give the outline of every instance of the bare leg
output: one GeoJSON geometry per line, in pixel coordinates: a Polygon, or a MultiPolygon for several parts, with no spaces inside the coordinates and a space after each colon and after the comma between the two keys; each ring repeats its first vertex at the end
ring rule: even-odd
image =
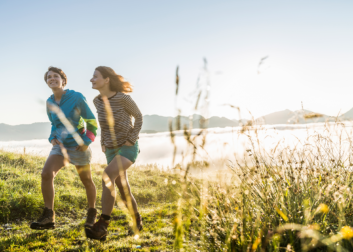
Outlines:
{"type": "Polygon", "coordinates": [[[122,192],[122,197],[124,197],[127,206],[130,212],[133,216],[133,233],[137,233],[142,230],[143,226],[141,217],[137,211],[137,206],[136,202],[131,193],[127,178],[126,177],[126,171],[132,164],[132,162],[126,158],[119,155],[117,155],[106,168],[103,174],[103,178],[102,207],[102,214],[98,222],[97,221],[91,229],[86,229],[86,233],[87,237],[101,240],[105,240],[108,232],[107,230],[109,223],[110,216],[112,212],[116,198],[115,183],[116,181],[119,188],[122,192]],[[135,205],[135,212],[133,205],[135,205]]]}
{"type": "Polygon", "coordinates": [[[81,166],[76,166],[77,171],[84,186],[85,186],[86,192],[89,208],[95,208],[96,198],[96,188],[94,183],[92,179],[90,165],[88,164],[89,165],[81,166]]]}
{"type": "Polygon", "coordinates": [[[135,199],[131,192],[130,186],[128,180],[127,173],[125,170],[123,176],[118,176],[115,181],[116,184],[119,190],[121,197],[127,208],[128,208],[127,200],[129,200],[126,198],[130,198],[133,211],[131,214],[133,215],[138,213],[137,204],[135,199]],[[125,186],[126,190],[124,190],[123,184],[127,185],[125,186]],[[129,197],[126,197],[126,193],[127,195],[129,197]]]}
{"type": "Polygon", "coordinates": [[[106,168],[103,174],[103,182],[102,205],[102,214],[110,216],[113,209],[116,197],[115,184],[116,178],[120,177],[119,181],[121,182],[121,187],[123,191],[122,195],[125,195],[125,197],[129,211],[134,214],[132,199],[134,197],[130,197],[131,193],[128,187],[127,179],[121,179],[121,177],[125,177],[126,171],[132,164],[132,162],[126,158],[119,155],[117,155],[106,168]]]}
{"type": "Polygon", "coordinates": [[[44,202],[45,207],[49,209],[54,209],[54,193],[55,195],[54,186],[54,178],[60,169],[65,166],[64,161],[64,157],[59,155],[50,155],[47,160],[44,166],[41,174],[42,178],[41,186],[44,202]]]}

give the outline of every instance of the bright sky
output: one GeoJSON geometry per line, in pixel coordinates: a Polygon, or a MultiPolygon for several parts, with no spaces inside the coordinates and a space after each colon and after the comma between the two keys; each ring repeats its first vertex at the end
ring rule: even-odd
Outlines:
{"type": "Polygon", "coordinates": [[[353,2],[348,0],[299,0],[295,1],[253,0],[249,1],[233,0],[185,0],[171,1],[161,0],[117,1],[64,0],[58,1],[22,1],[0,0],[0,70],[1,82],[0,103],[0,123],[19,124],[48,121],[44,103],[51,93],[43,79],[43,74],[50,65],[62,68],[68,76],[67,88],[82,92],[95,112],[92,101],[98,93],[91,89],[90,79],[96,66],[102,65],[109,66],[134,84],[135,90],[132,96],[144,114],[175,115],[174,102],[175,87],[174,82],[176,65],[180,66],[180,94],[179,105],[185,115],[193,113],[194,102],[189,104],[185,99],[194,88],[203,64],[203,57],[207,58],[211,85],[209,115],[214,115],[237,118],[237,113],[221,104],[229,103],[241,107],[243,117],[249,117],[248,110],[256,117],[284,109],[299,110],[303,101],[305,109],[332,115],[345,112],[353,107],[353,2]],[[258,75],[258,64],[264,56],[269,56],[261,67],[258,75]]]}

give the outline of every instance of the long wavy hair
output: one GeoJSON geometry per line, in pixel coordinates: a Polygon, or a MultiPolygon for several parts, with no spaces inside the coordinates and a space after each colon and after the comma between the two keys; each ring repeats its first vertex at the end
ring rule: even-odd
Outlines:
{"type": "Polygon", "coordinates": [[[95,70],[99,71],[102,75],[104,79],[108,78],[109,76],[109,84],[110,90],[118,92],[126,93],[130,93],[133,92],[133,86],[120,75],[117,74],[112,68],[104,66],[98,66],[95,70]]]}

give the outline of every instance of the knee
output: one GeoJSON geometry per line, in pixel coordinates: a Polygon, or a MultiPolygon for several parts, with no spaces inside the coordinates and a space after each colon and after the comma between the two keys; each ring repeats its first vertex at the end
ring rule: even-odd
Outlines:
{"type": "Polygon", "coordinates": [[[120,176],[119,176],[115,179],[115,182],[116,186],[120,189],[118,190],[122,190],[123,187],[122,184],[120,176]]]}
{"type": "Polygon", "coordinates": [[[116,182],[114,183],[118,184],[116,185],[121,184],[121,177],[119,176],[117,176],[114,181],[116,182]]]}
{"type": "Polygon", "coordinates": [[[128,186],[128,182],[125,176],[123,176],[119,175],[119,176],[115,178],[115,182],[117,186],[121,187],[125,187],[128,186]]]}
{"type": "Polygon", "coordinates": [[[102,177],[103,181],[106,182],[110,181],[110,182],[114,183],[114,182],[116,178],[115,174],[109,170],[105,170],[102,177]]]}
{"type": "Polygon", "coordinates": [[[48,181],[49,179],[49,181],[54,179],[55,175],[56,174],[52,171],[47,171],[43,170],[41,174],[42,180],[48,181]]]}
{"type": "Polygon", "coordinates": [[[102,181],[102,185],[103,191],[105,188],[109,188],[110,191],[112,187],[116,187],[114,185],[114,181],[113,181],[107,176],[103,176],[102,181]]]}
{"type": "Polygon", "coordinates": [[[85,187],[90,186],[94,186],[94,182],[93,182],[92,178],[88,177],[81,177],[81,180],[82,182],[85,187]]]}

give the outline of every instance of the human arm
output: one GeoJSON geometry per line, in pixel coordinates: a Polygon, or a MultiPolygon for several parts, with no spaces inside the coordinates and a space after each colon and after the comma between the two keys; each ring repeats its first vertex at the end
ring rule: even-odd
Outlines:
{"type": "Polygon", "coordinates": [[[48,140],[51,144],[56,145],[54,144],[53,143],[53,142],[56,143],[59,141],[56,138],[56,127],[54,123],[53,122],[53,121],[49,107],[50,106],[47,101],[46,108],[47,115],[51,124],[51,132],[49,137],[48,140]]]}
{"type": "MultiPolygon", "coordinates": [[[[100,143],[102,148],[102,152],[105,152],[106,148],[105,150],[104,140],[104,136],[103,131],[101,125],[100,126],[100,143]]],[[[93,103],[97,111],[97,114],[99,114],[98,110],[99,104],[100,102],[98,97],[95,97],[93,101],[93,103]]]]}
{"type": "MultiPolygon", "coordinates": [[[[125,95],[124,98],[124,103],[123,101],[124,108],[129,114],[133,116],[135,120],[133,128],[128,134],[127,138],[127,142],[131,144],[130,146],[134,145],[138,139],[139,137],[139,133],[142,127],[143,119],[142,113],[140,111],[138,107],[131,97],[129,95],[125,95]]],[[[125,143],[125,145],[129,145],[128,143],[125,143]]]]}
{"type": "Polygon", "coordinates": [[[81,135],[84,145],[88,146],[94,141],[97,134],[97,128],[98,128],[96,119],[88,105],[86,100],[83,94],[80,102],[79,105],[81,113],[82,118],[86,124],[86,128],[85,132],[81,135]]]}

